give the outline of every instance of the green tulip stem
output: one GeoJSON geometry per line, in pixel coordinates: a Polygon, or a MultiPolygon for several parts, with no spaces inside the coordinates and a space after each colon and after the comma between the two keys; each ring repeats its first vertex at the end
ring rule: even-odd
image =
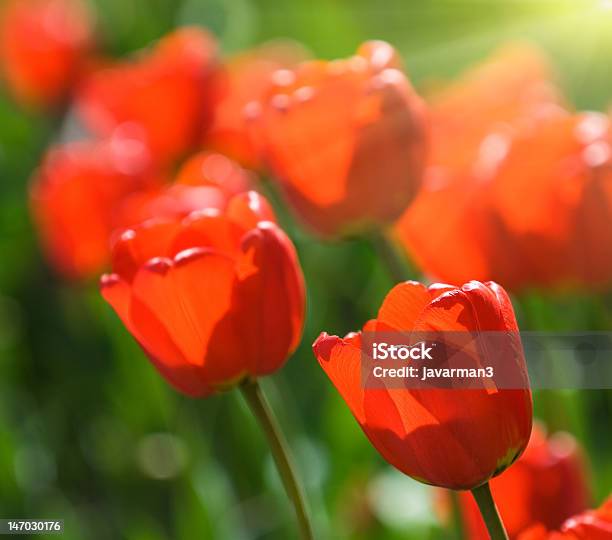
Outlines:
{"type": "Polygon", "coordinates": [[[478,487],[471,490],[473,496],[476,502],[488,530],[491,540],[508,540],[508,536],[491,493],[489,484],[488,482],[478,487]]]}
{"type": "Polygon", "coordinates": [[[240,386],[242,394],[265,435],[287,494],[292,502],[295,510],[302,540],[312,540],[314,536],[305,502],[304,491],[298,480],[290,451],[286,440],[279,426],[276,418],[257,380],[249,380],[240,386]]]}
{"type": "Polygon", "coordinates": [[[406,256],[399,251],[399,247],[392,236],[391,231],[380,230],[372,234],[371,241],[379,257],[383,262],[387,269],[388,274],[395,284],[406,281],[410,278],[411,273],[406,256]]]}

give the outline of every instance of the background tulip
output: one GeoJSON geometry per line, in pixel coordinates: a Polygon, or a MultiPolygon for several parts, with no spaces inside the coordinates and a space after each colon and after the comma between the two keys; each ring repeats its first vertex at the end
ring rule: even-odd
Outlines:
{"type": "Polygon", "coordinates": [[[324,236],[335,236],[354,233],[389,223],[396,219],[413,198],[420,184],[426,146],[424,105],[399,67],[397,54],[391,46],[382,42],[367,42],[359,49],[356,55],[346,60],[306,62],[291,70],[281,70],[274,74],[274,86],[265,100],[248,108],[266,160],[278,181],[288,203],[311,229],[324,236]]]}
{"type": "Polygon", "coordinates": [[[249,103],[264,98],[273,82],[271,74],[280,69],[291,68],[307,57],[306,50],[296,42],[285,40],[278,40],[263,44],[251,50],[230,57],[219,69],[219,101],[214,111],[214,119],[211,127],[204,132],[204,145],[217,150],[235,159],[247,167],[256,168],[262,167],[259,143],[249,127],[246,117],[249,103]]]}
{"type": "Polygon", "coordinates": [[[508,287],[507,282],[495,276],[496,268],[492,267],[490,252],[498,246],[501,251],[505,238],[500,238],[499,230],[490,215],[488,186],[494,179],[499,163],[506,155],[509,141],[519,127],[532,125],[535,117],[556,113],[561,102],[553,84],[551,70],[543,55],[534,47],[514,44],[502,47],[480,64],[472,68],[448,86],[434,91],[428,99],[431,121],[431,148],[422,189],[412,205],[407,208],[396,228],[398,237],[419,267],[427,274],[446,282],[459,284],[471,279],[496,279],[508,287]]]}
{"type": "Polygon", "coordinates": [[[271,373],[281,367],[298,344],[302,329],[304,313],[304,284],[294,248],[286,236],[273,222],[273,216],[266,200],[252,191],[233,198],[224,213],[211,210],[193,213],[183,220],[167,220],[147,223],[124,232],[113,249],[113,274],[102,277],[101,288],[103,296],[112,306],[153,363],[170,384],[189,396],[202,396],[234,386],[246,379],[271,373]]]}
{"type": "Polygon", "coordinates": [[[92,277],[104,269],[110,258],[109,238],[117,223],[116,212],[122,201],[131,194],[159,184],[156,175],[152,173],[150,155],[142,142],[124,133],[106,141],[73,143],[55,147],[49,151],[33,180],[31,191],[31,206],[43,246],[50,260],[58,271],[68,278],[77,279],[92,277]]]}
{"type": "MultiPolygon", "coordinates": [[[[491,481],[491,490],[510,538],[517,538],[521,532],[534,524],[540,523],[550,530],[558,530],[564,521],[588,508],[590,501],[590,488],[586,473],[583,455],[575,439],[569,433],[557,433],[547,439],[544,432],[534,427],[528,447],[518,461],[504,473],[491,481]]],[[[475,503],[467,493],[461,493],[460,500],[463,521],[467,536],[472,540],[488,540],[489,536],[475,503]]]]}
{"type": "Polygon", "coordinates": [[[16,98],[25,105],[35,107],[46,107],[57,104],[66,98],[82,69],[88,52],[92,44],[92,25],[89,14],[84,4],[79,0],[9,0],[0,7],[0,67],[5,79],[16,98]]]}
{"type": "Polygon", "coordinates": [[[84,82],[78,96],[77,107],[87,126],[98,135],[107,135],[122,123],[134,123],[143,129],[146,142],[151,149],[156,162],[167,163],[179,158],[195,146],[201,136],[202,130],[210,121],[216,93],[214,77],[217,68],[216,43],[210,34],[204,30],[195,27],[179,29],[160,40],[152,50],[144,53],[138,58],[98,70],[90,75],[84,82]]]}
{"type": "Polygon", "coordinates": [[[612,166],[611,153],[612,135],[609,118],[598,113],[585,113],[574,115],[559,115],[539,122],[529,131],[518,134],[514,139],[491,187],[492,195],[493,215],[500,229],[505,230],[507,241],[493,250],[492,262],[495,273],[512,287],[522,287],[529,285],[603,288],[612,281],[612,231],[608,225],[612,222],[612,166]],[[516,264],[516,257],[522,261],[520,265],[516,264]]]}
{"type": "Polygon", "coordinates": [[[532,286],[547,287],[602,287],[612,279],[612,251],[608,224],[612,218],[612,198],[608,188],[610,172],[610,134],[608,117],[589,113],[573,115],[565,111],[542,57],[531,49],[517,46],[500,51],[490,60],[432,98],[431,111],[433,130],[431,156],[423,189],[414,204],[408,208],[397,227],[398,235],[419,266],[430,276],[453,283],[460,283],[468,279],[493,279],[514,290],[532,286]]]}
{"type": "Polygon", "coordinates": [[[612,498],[608,498],[598,509],[586,511],[570,518],[561,526],[559,532],[547,532],[546,527],[539,525],[534,526],[520,535],[517,540],[608,540],[612,539],[612,498]]]}
{"type": "MultiPolygon", "coordinates": [[[[406,474],[426,483],[456,489],[471,489],[483,484],[513,463],[526,447],[531,430],[531,396],[526,379],[526,368],[520,347],[512,367],[526,380],[524,389],[468,390],[448,389],[366,388],[361,379],[361,333],[349,334],[343,339],[323,333],[314,344],[313,349],[320,364],[346,402],[370,441],[387,461],[406,474]]],[[[459,288],[443,285],[435,285],[428,288],[416,282],[405,282],[392,289],[386,297],[375,321],[368,323],[364,330],[469,332],[474,331],[507,331],[510,339],[518,339],[518,330],[509,298],[501,287],[494,283],[471,282],[459,288]]]]}

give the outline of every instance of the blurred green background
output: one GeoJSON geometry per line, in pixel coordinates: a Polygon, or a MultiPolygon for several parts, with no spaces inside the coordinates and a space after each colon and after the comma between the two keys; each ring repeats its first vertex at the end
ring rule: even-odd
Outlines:
{"type": "MultiPolygon", "coordinates": [[[[190,400],[172,391],[151,367],[114,314],[99,298],[96,285],[77,287],[60,281],[42,260],[28,212],[27,182],[56,128],[52,119],[23,112],[0,90],[0,476],[0,516],[65,519],[66,539],[286,539],[295,537],[293,516],[260,433],[236,391],[201,401],[190,400]]],[[[416,87],[453,77],[507,40],[529,39],[541,45],[550,56],[564,91],[577,108],[604,110],[612,100],[612,14],[598,1],[388,0],[382,3],[362,0],[97,0],[100,36],[106,50],[118,56],[140,48],[179,24],[198,23],[210,28],[220,39],[224,52],[231,53],[274,37],[290,37],[305,43],[318,57],[349,56],[361,41],[375,38],[388,40],[400,50],[416,87]]],[[[372,316],[392,282],[367,240],[325,245],[303,234],[285,215],[285,223],[297,245],[308,284],[308,317],[302,346],[283,371],[263,383],[297,454],[321,538],[398,539],[452,538],[437,521],[428,488],[393,471],[374,451],[312,356],[310,345],[321,330],[344,334],[372,316]]],[[[611,392],[602,391],[537,392],[536,413],[552,430],[565,429],[577,436],[589,453],[597,503],[612,489],[611,392]]],[[[522,330],[610,330],[612,313],[609,296],[553,297],[534,292],[514,299],[522,330]]]]}

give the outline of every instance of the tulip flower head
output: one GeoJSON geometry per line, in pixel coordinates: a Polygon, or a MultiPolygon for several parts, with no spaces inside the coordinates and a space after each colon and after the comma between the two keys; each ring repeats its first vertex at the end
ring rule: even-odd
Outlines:
{"type": "Polygon", "coordinates": [[[9,88],[18,100],[25,105],[37,108],[55,105],[67,97],[80,72],[92,43],[92,25],[90,16],[82,2],[78,0],[8,0],[0,10],[0,65],[9,88]]]}
{"type": "Polygon", "coordinates": [[[426,149],[425,111],[423,103],[400,68],[397,54],[391,46],[383,42],[368,42],[361,46],[356,55],[346,60],[306,62],[291,70],[280,70],[273,75],[274,83],[267,99],[251,105],[248,109],[265,158],[292,208],[313,231],[326,237],[357,233],[394,222],[413,198],[420,184],[426,149]]]}
{"type": "Polygon", "coordinates": [[[612,540],[612,497],[609,497],[597,510],[589,510],[572,517],[565,521],[558,531],[548,532],[545,526],[541,525],[536,525],[523,533],[518,538],[518,540],[612,540]]]}
{"type": "Polygon", "coordinates": [[[104,136],[126,121],[143,127],[147,142],[157,162],[166,163],[177,159],[197,144],[203,127],[209,124],[215,99],[216,43],[208,33],[198,28],[182,28],[162,38],[153,50],[145,52],[138,58],[95,71],[83,84],[78,96],[77,107],[87,126],[97,134],[104,136]]]}
{"type": "Polygon", "coordinates": [[[102,277],[101,292],[163,377],[178,390],[189,396],[200,397],[229,388],[246,379],[269,374],[280,368],[299,342],[304,318],[304,283],[293,244],[277,225],[267,201],[253,191],[232,197],[225,211],[207,209],[193,213],[182,219],[151,220],[124,232],[113,247],[113,273],[102,277]]]}
{"type": "Polygon", "coordinates": [[[141,141],[125,132],[100,142],[78,142],[55,147],[48,152],[34,178],[31,193],[31,205],[42,243],[51,262],[60,273],[70,279],[83,279],[98,275],[106,266],[110,257],[109,237],[117,224],[116,209],[124,199],[134,193],[159,185],[159,179],[152,173],[150,154],[141,141]]]}
{"type": "Polygon", "coordinates": [[[423,187],[414,203],[406,211],[397,226],[398,236],[423,271],[434,278],[458,284],[467,279],[493,279],[514,290],[530,287],[581,288],[603,288],[612,281],[612,193],[609,188],[612,175],[610,121],[605,115],[591,113],[571,114],[563,109],[561,100],[554,90],[547,67],[539,55],[529,48],[513,48],[499,52],[495,57],[431,99],[432,132],[432,152],[423,187]]]}
{"type": "Polygon", "coordinates": [[[219,102],[215,109],[213,123],[204,135],[204,146],[214,149],[236,160],[245,166],[252,168],[262,168],[259,145],[245,118],[245,107],[250,103],[264,98],[272,84],[272,74],[279,69],[290,69],[305,59],[307,55],[304,49],[296,43],[286,40],[279,40],[264,44],[252,50],[231,57],[220,69],[219,79],[220,95],[219,102]]]}
{"type": "Polygon", "coordinates": [[[436,388],[368,387],[361,378],[364,333],[373,331],[500,332],[508,335],[508,340],[516,341],[518,331],[511,303],[505,291],[495,283],[470,282],[459,288],[440,284],[427,287],[415,282],[404,282],[390,290],[379,311],[377,319],[366,324],[364,332],[350,334],[343,338],[321,334],[312,347],[321,366],[344,399],[369,440],[388,462],[406,474],[425,483],[455,489],[471,489],[481,485],[504,470],[521,455],[529,439],[532,421],[532,405],[522,348],[510,347],[516,352],[505,369],[516,372],[526,384],[520,388],[484,388],[478,389],[436,388]]]}
{"type": "MultiPolygon", "coordinates": [[[[509,470],[491,481],[491,490],[510,538],[517,538],[520,533],[535,523],[543,524],[548,530],[558,530],[564,521],[588,508],[590,500],[590,491],[583,456],[576,440],[568,433],[556,433],[547,439],[542,430],[534,428],[526,451],[509,470]]],[[[489,537],[475,502],[469,494],[462,492],[460,500],[464,526],[468,530],[470,540],[487,540],[489,537]]]]}

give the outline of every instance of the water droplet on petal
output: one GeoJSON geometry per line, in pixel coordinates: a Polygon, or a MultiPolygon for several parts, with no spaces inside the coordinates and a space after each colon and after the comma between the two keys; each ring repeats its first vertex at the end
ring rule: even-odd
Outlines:
{"type": "Polygon", "coordinates": [[[582,156],[586,164],[590,167],[598,167],[610,160],[611,152],[609,144],[603,141],[598,141],[587,146],[582,152],[582,156]]]}
{"type": "Polygon", "coordinates": [[[283,87],[289,86],[294,83],[296,78],[295,73],[290,70],[285,69],[281,69],[274,72],[271,77],[273,84],[283,87]]]}

